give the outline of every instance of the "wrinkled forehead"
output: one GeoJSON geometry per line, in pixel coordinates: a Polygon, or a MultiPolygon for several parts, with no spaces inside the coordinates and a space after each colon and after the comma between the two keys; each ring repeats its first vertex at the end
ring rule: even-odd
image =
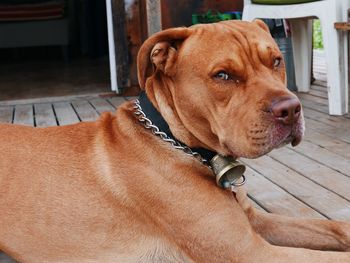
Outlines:
{"type": "Polygon", "coordinates": [[[237,64],[244,64],[245,60],[254,59],[263,60],[271,57],[272,53],[280,53],[278,47],[269,33],[264,30],[254,23],[239,21],[231,21],[212,24],[194,26],[191,28],[193,32],[181,49],[181,53],[185,56],[195,57],[200,60],[207,61],[209,57],[212,60],[220,60],[229,58],[237,64]]]}

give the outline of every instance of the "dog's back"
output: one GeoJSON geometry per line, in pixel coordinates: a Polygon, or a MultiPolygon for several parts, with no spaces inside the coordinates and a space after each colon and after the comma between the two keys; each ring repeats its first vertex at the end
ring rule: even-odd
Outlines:
{"type": "MultiPolygon", "coordinates": [[[[103,190],[97,179],[99,174],[105,176],[111,161],[106,147],[112,142],[114,133],[112,126],[116,119],[107,113],[98,122],[82,123],[61,127],[37,128],[15,125],[0,124],[0,150],[1,154],[0,163],[0,205],[1,209],[0,224],[0,249],[15,256],[26,254],[26,261],[46,262],[50,260],[65,262],[64,257],[59,260],[61,254],[78,254],[89,259],[89,254],[93,253],[95,247],[105,240],[107,235],[111,234],[111,222],[105,222],[106,217],[112,220],[119,217],[121,212],[117,212],[112,203],[106,200],[110,197],[108,192],[103,190]],[[76,249],[78,242],[80,248],[76,249]],[[30,251],[25,250],[31,247],[30,251]]],[[[118,149],[118,143],[114,143],[114,147],[118,149]]],[[[123,162],[116,157],[115,162],[123,162]]],[[[73,262],[71,258],[66,262],[73,262]]]]}

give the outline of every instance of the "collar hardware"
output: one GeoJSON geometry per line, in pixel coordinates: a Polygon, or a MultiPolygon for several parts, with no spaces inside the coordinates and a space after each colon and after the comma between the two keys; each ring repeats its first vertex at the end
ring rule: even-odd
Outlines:
{"type": "Polygon", "coordinates": [[[244,174],[246,167],[242,164],[230,157],[227,157],[217,154],[210,161],[211,166],[213,171],[216,176],[216,181],[217,185],[225,189],[234,187],[238,187],[244,184],[246,180],[244,174]]]}

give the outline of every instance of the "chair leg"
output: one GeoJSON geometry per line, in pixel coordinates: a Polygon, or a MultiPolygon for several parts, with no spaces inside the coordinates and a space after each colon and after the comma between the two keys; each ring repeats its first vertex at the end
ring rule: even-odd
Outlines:
{"type": "Polygon", "coordinates": [[[312,43],[312,19],[291,19],[289,21],[291,25],[292,33],[293,53],[295,69],[296,83],[299,92],[308,92],[310,88],[311,72],[312,43]]]}
{"type": "Polygon", "coordinates": [[[253,16],[253,13],[255,12],[251,12],[251,8],[250,5],[245,5],[244,8],[242,16],[242,20],[245,21],[251,21],[257,17],[253,16]]]}
{"type": "Polygon", "coordinates": [[[329,113],[332,115],[342,115],[348,113],[348,52],[347,48],[348,44],[348,36],[345,32],[339,31],[334,30],[334,21],[325,18],[323,23],[323,20],[321,20],[323,39],[325,51],[325,55],[327,64],[327,83],[329,107],[329,113]]]}

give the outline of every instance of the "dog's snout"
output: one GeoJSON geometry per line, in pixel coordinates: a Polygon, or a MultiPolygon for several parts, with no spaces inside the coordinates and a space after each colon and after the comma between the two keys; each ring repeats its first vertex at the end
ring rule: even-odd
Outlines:
{"type": "Polygon", "coordinates": [[[281,100],[272,103],[271,110],[272,114],[276,120],[288,125],[295,123],[299,118],[301,113],[301,105],[298,99],[294,98],[289,98],[281,100]]]}

